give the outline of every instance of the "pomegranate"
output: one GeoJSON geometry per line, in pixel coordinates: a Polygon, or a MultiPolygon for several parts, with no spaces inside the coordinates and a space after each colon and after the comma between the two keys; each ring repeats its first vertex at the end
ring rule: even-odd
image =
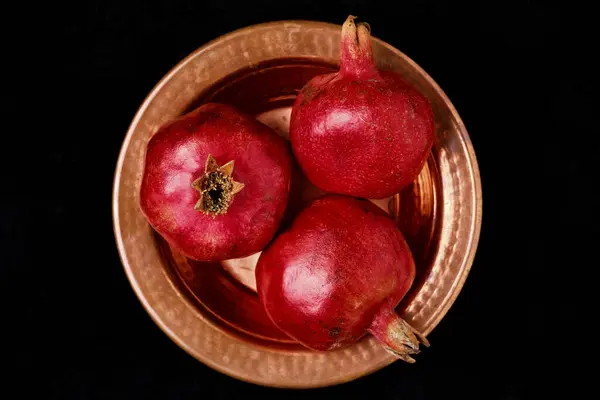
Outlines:
{"type": "Polygon", "coordinates": [[[332,194],[328,194],[315,200],[299,213],[289,229],[279,235],[261,254],[256,269],[257,290],[267,313],[275,325],[285,333],[310,349],[324,351],[349,346],[370,331],[389,352],[406,361],[415,362],[409,355],[419,353],[419,342],[429,345],[426,340],[393,311],[412,285],[415,275],[415,266],[411,252],[402,234],[385,212],[367,200],[332,194]]]}
{"type": "Polygon", "coordinates": [[[189,258],[201,261],[215,261],[246,256],[262,250],[274,236],[287,205],[292,169],[292,157],[286,141],[265,125],[234,108],[223,104],[208,103],[160,128],[148,143],[140,194],[140,205],[143,213],[153,228],[175,248],[189,258]]]}
{"type": "Polygon", "coordinates": [[[290,136],[293,152],[308,179],[318,187],[329,192],[376,199],[383,198],[398,192],[416,178],[427,159],[434,140],[434,121],[432,109],[427,99],[399,75],[389,71],[379,71],[374,64],[369,25],[363,23],[356,26],[354,22],[355,17],[349,16],[342,28],[341,39],[340,68],[338,72],[315,77],[302,88],[293,106],[290,124],[290,136]]]}

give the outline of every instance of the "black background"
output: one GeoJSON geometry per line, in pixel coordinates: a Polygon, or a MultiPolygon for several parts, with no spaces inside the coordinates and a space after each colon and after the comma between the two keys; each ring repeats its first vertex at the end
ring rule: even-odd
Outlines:
{"type": "Polygon", "coordinates": [[[149,398],[174,399],[257,396],[298,398],[310,396],[427,399],[463,398],[504,399],[536,398],[564,391],[572,398],[579,385],[569,375],[585,356],[585,322],[576,316],[580,305],[587,301],[586,277],[594,265],[584,254],[598,239],[598,196],[590,189],[599,181],[593,159],[598,145],[594,53],[598,49],[592,12],[572,2],[554,5],[539,1],[505,2],[395,1],[391,7],[380,1],[277,1],[174,1],[152,2],[92,1],[73,4],[25,5],[25,9],[3,11],[4,125],[0,158],[1,284],[2,336],[0,361],[9,372],[0,379],[7,398],[25,398],[29,391],[40,391],[45,398],[149,398]],[[349,13],[369,22],[375,35],[395,46],[421,65],[449,95],[469,130],[481,167],[484,207],[481,240],[471,274],[455,305],[431,335],[432,347],[419,355],[416,365],[396,363],[372,375],[341,386],[311,391],[284,391],[247,384],[222,375],[201,364],[171,342],[149,318],[128,284],[115,247],[111,216],[111,191],[115,164],[126,129],[145,96],[166,72],[193,50],[220,35],[251,24],[282,19],[310,19],[341,23],[349,13]]]}

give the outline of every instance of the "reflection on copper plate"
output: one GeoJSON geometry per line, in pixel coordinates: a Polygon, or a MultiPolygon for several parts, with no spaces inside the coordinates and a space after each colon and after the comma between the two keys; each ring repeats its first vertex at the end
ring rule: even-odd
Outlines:
{"type": "MultiPolygon", "coordinates": [[[[196,50],[163,78],[148,96],[136,115],[125,138],[116,170],[113,197],[113,215],[116,240],[126,273],[138,297],[155,322],[180,346],[194,357],[215,369],[239,379],[270,386],[303,388],[324,386],[345,382],[378,370],[396,360],[369,335],[347,349],[321,353],[309,351],[290,340],[273,325],[261,306],[255,290],[254,268],[260,253],[244,258],[216,263],[204,263],[188,260],[172,249],[148,225],[138,208],[138,195],[146,143],[159,126],[207,101],[214,101],[232,104],[253,115],[287,138],[291,108],[297,91],[313,76],[335,70],[339,55],[340,26],[316,22],[286,21],[253,26],[230,33],[196,50]]],[[[482,206],[480,178],[476,158],[466,130],[457,112],[437,84],[409,58],[388,44],[374,39],[374,51],[379,67],[400,73],[427,96],[433,105],[437,127],[437,138],[427,164],[413,184],[391,198],[372,201],[391,215],[405,234],[414,254],[418,269],[415,284],[397,310],[410,324],[427,335],[439,323],[461,290],[474,258],[480,231],[482,206]]],[[[289,225],[297,211],[323,192],[308,182],[296,164],[291,190],[292,194],[281,229],[289,225]]]]}

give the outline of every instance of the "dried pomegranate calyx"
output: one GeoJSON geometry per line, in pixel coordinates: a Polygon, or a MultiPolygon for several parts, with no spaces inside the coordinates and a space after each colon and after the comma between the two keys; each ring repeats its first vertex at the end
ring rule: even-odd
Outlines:
{"type": "Polygon", "coordinates": [[[233,159],[220,167],[213,156],[209,154],[205,166],[205,171],[203,175],[192,183],[192,187],[198,191],[200,195],[199,199],[195,205],[194,209],[214,217],[218,215],[226,214],[227,210],[236,194],[244,188],[244,184],[233,180],[232,176],[234,167],[233,159]]]}
{"type": "Polygon", "coordinates": [[[419,344],[429,347],[429,343],[427,339],[397,314],[392,307],[386,304],[377,314],[368,330],[372,334],[374,335],[387,351],[403,361],[410,363],[416,362],[410,355],[416,354],[420,353],[419,344]]]}

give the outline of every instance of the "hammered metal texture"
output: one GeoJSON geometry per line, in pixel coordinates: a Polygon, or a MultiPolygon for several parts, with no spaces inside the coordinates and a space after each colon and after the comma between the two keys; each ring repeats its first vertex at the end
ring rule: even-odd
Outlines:
{"type": "MultiPolygon", "coordinates": [[[[230,33],[198,49],[180,63],[159,82],[146,99],[134,119],[125,138],[116,169],[113,196],[113,218],[117,244],[126,273],[138,297],[153,319],[169,337],[191,355],[213,368],[236,378],[264,385],[301,388],[325,386],[345,382],[378,370],[395,360],[371,336],[347,349],[325,353],[310,352],[300,348],[283,348],[266,345],[232,333],[199,310],[184,293],[169,271],[168,261],[158,246],[152,230],[139,211],[138,194],[146,143],[159,126],[183,113],[203,91],[226,76],[269,60],[294,57],[316,59],[331,63],[338,63],[340,26],[316,22],[290,21],[257,25],[230,33]]],[[[479,237],[482,207],[480,178],[476,158],[466,130],[457,112],[437,84],[419,67],[401,52],[378,39],[374,39],[374,54],[380,68],[393,70],[403,75],[429,98],[433,105],[438,126],[437,137],[432,153],[437,169],[439,185],[436,242],[432,250],[431,265],[422,285],[405,307],[404,318],[426,335],[440,322],[462,288],[473,260],[479,237]]]]}

